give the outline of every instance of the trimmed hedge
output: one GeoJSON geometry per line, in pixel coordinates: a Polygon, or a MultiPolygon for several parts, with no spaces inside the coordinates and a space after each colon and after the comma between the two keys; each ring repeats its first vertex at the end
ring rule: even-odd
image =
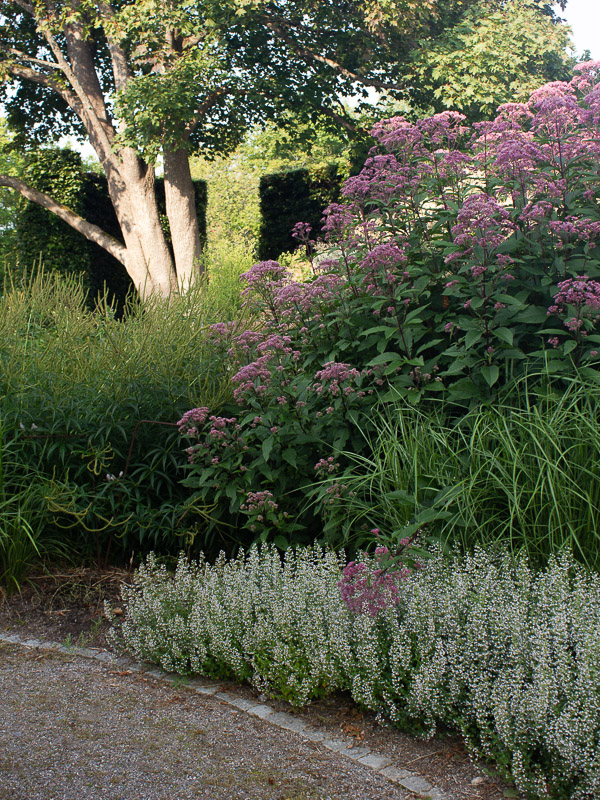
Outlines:
{"type": "MultiPolygon", "coordinates": [[[[88,271],[89,257],[86,241],[83,237],[54,214],[32,202],[22,201],[16,225],[17,250],[19,262],[28,269],[42,259],[46,268],[64,273],[76,273],[88,271]]],[[[67,149],[49,148],[29,153],[23,175],[24,182],[49,195],[80,215],[84,215],[82,189],[83,174],[81,158],[78,153],[67,149]]]]}
{"type": "Polygon", "coordinates": [[[336,164],[314,169],[300,169],[262,176],[259,187],[261,218],[258,247],[258,257],[262,260],[276,259],[284,252],[291,252],[297,248],[298,243],[291,235],[292,227],[300,221],[309,223],[316,235],[321,229],[321,221],[324,209],[331,203],[338,201],[343,177],[339,172],[336,164]]]}

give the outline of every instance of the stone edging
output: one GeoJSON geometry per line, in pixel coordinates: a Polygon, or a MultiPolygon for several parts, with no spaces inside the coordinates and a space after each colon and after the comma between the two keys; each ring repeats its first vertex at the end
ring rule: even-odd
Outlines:
{"type": "MultiPolygon", "coordinates": [[[[267,704],[252,701],[228,692],[220,691],[220,683],[207,680],[190,679],[185,682],[185,687],[201,695],[214,697],[249,715],[262,719],[279,728],[297,733],[305,739],[318,743],[323,747],[353,760],[371,769],[404,789],[425,800],[453,800],[452,797],[432,785],[418,773],[396,767],[389,758],[363,747],[355,747],[350,740],[327,737],[322,731],[311,726],[291,714],[276,711],[267,704]]],[[[135,672],[140,672],[166,682],[173,682],[180,678],[158,669],[148,668],[126,657],[118,657],[106,651],[95,648],[85,648],[64,645],[57,642],[43,642],[36,639],[26,639],[16,634],[11,635],[0,633],[0,641],[32,648],[58,651],[66,654],[79,656],[123,667],[135,672]]]]}

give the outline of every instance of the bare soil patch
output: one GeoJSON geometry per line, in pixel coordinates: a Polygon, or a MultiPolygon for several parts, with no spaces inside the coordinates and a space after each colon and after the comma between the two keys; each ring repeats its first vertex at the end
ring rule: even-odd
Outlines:
{"type": "MultiPolygon", "coordinates": [[[[311,704],[297,713],[315,727],[325,729],[331,737],[351,739],[357,746],[366,747],[389,757],[397,767],[417,772],[457,800],[493,800],[516,795],[485,765],[472,763],[461,741],[455,736],[438,737],[425,741],[380,724],[371,713],[359,709],[348,695],[340,694],[311,704]]],[[[32,576],[19,595],[0,595],[0,631],[33,637],[45,641],[55,641],[87,647],[105,648],[109,624],[102,614],[105,599],[118,605],[121,584],[130,578],[129,571],[112,568],[104,571],[71,567],[32,576]]],[[[251,699],[266,700],[250,687],[223,682],[223,689],[251,699]]],[[[269,699],[269,704],[279,710],[292,712],[288,704],[269,699]]]]}

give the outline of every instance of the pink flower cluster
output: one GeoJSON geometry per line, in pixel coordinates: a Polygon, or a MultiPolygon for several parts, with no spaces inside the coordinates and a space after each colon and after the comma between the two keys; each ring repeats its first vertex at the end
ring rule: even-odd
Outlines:
{"type": "Polygon", "coordinates": [[[312,230],[312,226],[308,223],[303,222],[299,222],[294,225],[291,233],[292,237],[296,239],[300,242],[309,245],[314,245],[315,243],[310,237],[312,230]]]}
{"type": "MultiPolygon", "coordinates": [[[[326,363],[323,368],[315,373],[316,382],[312,385],[312,389],[318,394],[328,394],[332,396],[338,396],[342,391],[342,384],[355,380],[360,376],[360,371],[345,363],[332,361],[326,363]]],[[[353,391],[351,387],[347,385],[343,390],[346,395],[353,391]]]]}
{"type": "Polygon", "coordinates": [[[590,242],[600,234],[600,222],[592,220],[588,218],[577,218],[573,216],[568,216],[563,220],[553,220],[548,223],[548,227],[558,238],[559,244],[563,246],[569,242],[576,241],[590,242]]]}
{"type": "Polygon", "coordinates": [[[340,464],[336,462],[334,456],[329,456],[331,457],[321,459],[316,463],[314,468],[316,473],[324,473],[322,474],[332,473],[339,468],[340,464]]]}
{"type": "MultiPolygon", "coordinates": [[[[192,463],[209,452],[215,452],[215,447],[220,454],[227,448],[233,445],[237,446],[241,444],[239,436],[241,429],[236,417],[227,418],[213,415],[209,415],[209,410],[204,407],[192,409],[184,414],[178,424],[181,434],[199,439],[202,433],[202,428],[206,428],[208,422],[208,431],[204,432],[204,441],[199,441],[184,450],[188,456],[188,461],[192,463]]],[[[212,465],[220,464],[220,455],[214,455],[211,460],[212,465]]]]}
{"type": "MultiPolygon", "coordinates": [[[[240,506],[240,510],[245,511],[251,514],[260,514],[261,512],[276,511],[278,508],[278,504],[273,499],[273,494],[269,491],[263,491],[253,492],[251,491],[246,493],[246,502],[240,506]]],[[[262,521],[260,517],[258,521],[262,521]]]]}
{"type": "Polygon", "coordinates": [[[264,395],[269,387],[272,379],[272,372],[269,364],[271,355],[267,354],[244,366],[232,377],[232,382],[235,386],[234,391],[234,398],[239,403],[243,403],[246,395],[251,394],[258,396],[264,395]]]}
{"type": "MultiPolygon", "coordinates": [[[[240,276],[240,280],[245,280],[248,284],[248,288],[253,288],[260,287],[274,283],[278,283],[291,279],[291,273],[284,267],[279,264],[279,262],[272,260],[268,260],[254,264],[251,269],[240,276]]],[[[243,290],[248,292],[248,289],[243,290]]]]}
{"type": "Polygon", "coordinates": [[[205,407],[201,407],[188,410],[178,422],[178,428],[180,433],[184,435],[191,436],[197,435],[199,430],[204,424],[209,414],[209,409],[205,407]]]}
{"type": "Polygon", "coordinates": [[[368,294],[389,294],[389,290],[397,283],[409,277],[409,273],[399,270],[399,267],[407,262],[406,250],[394,243],[389,242],[377,245],[371,249],[361,261],[358,268],[365,272],[362,282],[368,294]]]}
{"type": "Polygon", "coordinates": [[[475,247],[482,248],[488,255],[495,249],[504,242],[514,229],[514,225],[510,220],[509,211],[494,198],[484,193],[468,196],[457,216],[457,223],[451,228],[455,244],[462,248],[459,252],[453,253],[446,257],[447,263],[461,257],[473,255],[475,247]]]}
{"type": "MultiPolygon", "coordinates": [[[[397,604],[400,596],[399,584],[410,576],[411,570],[406,567],[401,566],[392,570],[385,570],[378,565],[390,555],[387,547],[378,547],[375,552],[377,567],[371,568],[366,563],[353,561],[349,562],[342,572],[343,578],[337,583],[343,601],[349,610],[359,614],[366,613],[374,618],[380,612],[397,604]]],[[[404,547],[411,541],[407,539],[402,541],[404,547]]]]}
{"type": "Polygon", "coordinates": [[[583,275],[577,278],[570,278],[558,283],[558,291],[554,296],[555,303],[548,308],[548,314],[565,314],[565,307],[570,306],[575,309],[575,316],[567,319],[564,324],[572,333],[579,330],[583,324],[583,317],[587,317],[595,321],[600,317],[600,282],[589,279],[587,275],[583,275]]]}

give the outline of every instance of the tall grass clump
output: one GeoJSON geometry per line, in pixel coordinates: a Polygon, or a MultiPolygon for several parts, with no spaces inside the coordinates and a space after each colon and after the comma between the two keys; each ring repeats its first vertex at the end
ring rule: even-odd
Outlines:
{"type": "MultiPolygon", "coordinates": [[[[131,586],[123,587],[124,616],[116,620],[111,640],[120,649],[174,672],[234,678],[300,705],[339,689],[348,690],[356,701],[398,726],[430,737],[438,728],[458,730],[472,753],[495,761],[504,774],[513,778],[519,790],[532,798],[593,800],[600,789],[600,768],[597,757],[600,740],[600,576],[588,572],[567,555],[550,559],[544,570],[533,570],[525,559],[501,552],[490,554],[478,549],[468,556],[445,555],[434,549],[420,569],[401,579],[395,603],[374,614],[353,613],[343,602],[339,589],[348,573],[340,556],[314,547],[288,551],[283,558],[275,548],[254,549],[232,560],[192,563],[182,557],[173,575],[151,557],[136,573],[131,586]]],[[[362,563],[373,582],[378,564],[372,558],[362,563]]]]}
{"type": "Polygon", "coordinates": [[[206,272],[206,278],[208,282],[208,291],[212,301],[221,311],[218,319],[213,320],[222,322],[235,318],[243,318],[241,289],[240,282],[241,275],[251,267],[254,259],[254,252],[250,245],[225,240],[211,242],[204,251],[202,265],[206,272]]]}
{"type": "Polygon", "coordinates": [[[0,586],[4,586],[8,592],[19,591],[23,580],[33,563],[44,559],[66,557],[68,549],[52,526],[47,507],[47,498],[53,493],[49,482],[40,481],[39,476],[19,457],[18,448],[14,441],[5,441],[2,424],[0,420],[0,586]]]}
{"type": "Polygon", "coordinates": [[[328,525],[337,525],[348,533],[364,528],[377,529],[380,541],[390,543],[419,529],[446,545],[459,545],[464,552],[476,547],[503,548],[516,555],[525,553],[533,564],[541,565],[551,556],[567,551],[588,567],[600,569],[600,385],[584,379],[573,379],[556,386],[538,384],[533,391],[523,379],[492,404],[481,405],[458,417],[445,404],[421,409],[404,401],[386,405],[371,415],[372,428],[363,455],[345,451],[346,470],[321,482],[318,493],[325,494],[334,482],[345,484],[344,496],[328,507],[328,525]]]}
{"type": "Polygon", "coordinates": [[[5,441],[19,444],[15,451],[23,475],[47,497],[46,507],[56,525],[63,528],[63,539],[102,560],[134,550],[155,547],[177,551],[184,542],[190,544],[198,535],[204,548],[212,546],[203,536],[203,521],[210,512],[210,504],[192,506],[180,484],[185,461],[178,446],[177,420],[190,405],[209,404],[217,409],[231,399],[230,370],[227,361],[215,359],[207,330],[235,310],[232,276],[214,287],[202,280],[187,294],[162,300],[132,301],[123,318],[117,321],[110,305],[102,302],[94,312],[87,308],[84,287],[77,279],[39,271],[23,283],[7,285],[0,301],[0,407],[5,441]]]}

